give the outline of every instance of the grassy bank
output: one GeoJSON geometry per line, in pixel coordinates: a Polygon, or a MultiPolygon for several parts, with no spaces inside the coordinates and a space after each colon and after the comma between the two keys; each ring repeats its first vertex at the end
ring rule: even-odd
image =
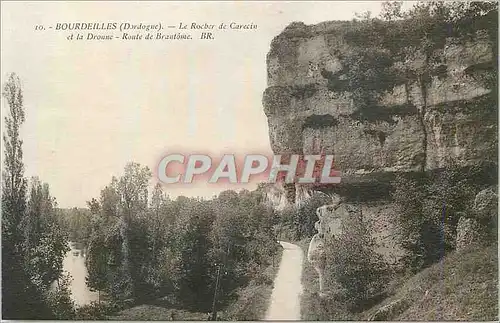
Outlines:
{"type": "Polygon", "coordinates": [[[238,298],[236,302],[232,304],[224,311],[223,315],[224,319],[231,320],[247,321],[256,320],[264,320],[271,296],[275,278],[279,268],[280,262],[282,257],[283,249],[279,248],[277,253],[274,257],[274,264],[269,265],[256,279],[252,280],[249,284],[238,291],[238,298]]]}
{"type": "Polygon", "coordinates": [[[498,250],[496,245],[487,247],[474,247],[458,252],[454,252],[438,263],[422,271],[395,289],[395,293],[380,304],[362,314],[361,319],[370,319],[377,315],[379,320],[421,320],[428,321],[437,320],[498,321],[498,250]]]}
{"type": "MultiPolygon", "coordinates": [[[[427,321],[437,320],[441,321],[454,320],[498,321],[498,260],[497,245],[488,247],[474,247],[458,252],[453,252],[438,263],[412,276],[406,277],[396,277],[389,283],[387,288],[388,296],[378,304],[360,313],[351,313],[345,310],[346,306],[331,299],[325,300],[318,297],[319,285],[317,273],[305,257],[302,279],[304,290],[301,300],[302,320],[312,321],[317,320],[373,320],[396,321],[420,320],[427,321]]],[[[309,240],[302,240],[297,243],[307,252],[309,240]]]]}

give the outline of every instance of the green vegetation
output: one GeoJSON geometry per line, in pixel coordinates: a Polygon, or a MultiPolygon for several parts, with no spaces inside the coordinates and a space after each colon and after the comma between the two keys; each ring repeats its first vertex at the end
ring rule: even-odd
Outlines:
{"type": "MultiPolygon", "coordinates": [[[[303,275],[304,293],[301,301],[304,320],[433,320],[470,319],[495,320],[497,311],[497,240],[495,219],[483,219],[483,228],[491,228],[491,235],[486,235],[480,246],[471,247],[464,251],[456,251],[457,224],[460,217],[471,212],[476,194],[496,181],[496,173],[484,165],[472,167],[452,167],[429,173],[398,175],[392,183],[393,191],[392,201],[397,205],[397,216],[394,220],[400,245],[405,249],[405,254],[399,263],[388,265],[375,250],[377,245],[368,230],[371,226],[359,213],[353,214],[343,224],[342,233],[334,237],[326,237],[323,257],[325,293],[319,293],[318,274],[309,262],[305,261],[303,275]]],[[[300,243],[304,250],[308,249],[310,235],[300,243]]]]}
{"type": "Polygon", "coordinates": [[[386,321],[397,320],[448,321],[446,320],[498,321],[498,249],[496,244],[485,247],[474,247],[458,252],[453,252],[439,262],[408,279],[402,279],[392,286],[391,296],[378,305],[360,315],[359,320],[373,319],[376,312],[380,313],[377,319],[386,321]],[[402,304],[391,311],[379,311],[382,307],[395,302],[402,304]]]}
{"type": "Polygon", "coordinates": [[[207,313],[199,312],[192,312],[180,309],[171,308],[154,305],[148,305],[144,304],[124,310],[119,313],[108,318],[109,319],[115,321],[169,321],[173,320],[192,321],[206,321],[208,316],[207,313]]]}
{"type": "MultiPolygon", "coordinates": [[[[447,113],[470,112],[497,119],[497,26],[498,4],[494,2],[419,2],[406,12],[401,11],[402,2],[386,2],[381,17],[375,19],[366,14],[360,21],[341,23],[335,30],[344,41],[344,46],[338,47],[332,54],[339,58],[342,68],[335,72],[323,70],[322,75],[331,91],[347,94],[352,98],[357,109],[350,117],[363,121],[392,123],[393,116],[415,115],[419,120],[423,133],[423,153],[414,161],[421,171],[397,176],[379,197],[394,202],[398,208],[394,223],[398,231],[398,241],[406,253],[399,264],[389,265],[375,252],[376,244],[372,240],[362,217],[344,227],[342,235],[326,239],[322,262],[324,266],[324,285],[329,285],[327,293],[320,293],[317,273],[310,263],[305,263],[303,279],[305,290],[302,300],[303,320],[408,320],[497,319],[496,262],[498,257],[491,246],[497,242],[496,234],[483,243],[483,248],[457,252],[455,248],[458,221],[461,216],[470,212],[476,193],[497,181],[497,172],[491,173],[487,164],[474,167],[454,166],[426,173],[427,130],[424,118],[428,110],[427,94],[434,82],[448,77],[449,68],[445,53],[447,46],[464,45],[476,42],[486,43],[491,50],[492,61],[474,65],[466,69],[465,73],[491,92],[478,98],[441,104],[432,108],[447,113]],[[405,87],[406,101],[403,105],[387,106],[381,100],[398,86],[405,87]],[[459,257],[469,257],[477,262],[461,261],[459,257]],[[415,88],[422,100],[414,100],[415,88]]],[[[364,193],[362,183],[345,183],[329,190],[342,194],[350,202],[369,200],[368,196],[377,196],[374,184],[364,193]]],[[[385,134],[379,130],[365,132],[378,139],[382,146],[385,141],[385,134]]],[[[300,231],[297,223],[287,227],[289,232],[300,231]]],[[[287,32],[292,34],[304,26],[292,26],[287,32]]],[[[291,210],[285,210],[281,216],[290,219],[291,210]]],[[[296,235],[297,239],[313,236],[310,231],[304,235],[296,235]]],[[[496,228],[496,223],[486,223],[484,227],[496,228]]],[[[310,212],[309,218],[317,218],[310,212]]]]}
{"type": "Polygon", "coordinates": [[[173,200],[165,194],[158,183],[150,193],[151,173],[149,169],[136,163],[127,164],[122,175],[111,179],[98,198],[90,199],[87,209],[58,209],[55,199],[50,195],[49,186],[36,178],[27,181],[23,175],[22,144],[19,134],[24,118],[23,101],[20,80],[12,74],[5,86],[4,94],[10,110],[6,117],[5,150],[5,171],[3,175],[2,213],[3,219],[2,231],[3,317],[10,319],[106,319],[114,316],[140,319],[146,317],[144,312],[150,311],[148,318],[155,319],[189,319],[206,319],[213,308],[225,318],[260,319],[269,297],[281,248],[277,242],[274,230],[276,216],[272,208],[264,203],[264,193],[261,188],[254,191],[226,191],[210,200],[182,197],[173,200]],[[70,277],[63,273],[63,260],[69,248],[69,240],[86,247],[87,286],[100,294],[99,301],[77,308],[70,297],[70,277]],[[159,306],[166,309],[167,316],[157,315],[159,306]]]}
{"type": "Polygon", "coordinates": [[[51,319],[58,318],[64,306],[70,301],[65,293],[61,292],[57,299],[53,298],[50,292],[50,284],[62,276],[62,260],[68,248],[66,238],[57,221],[55,211],[56,201],[50,194],[48,184],[42,183],[36,178],[31,179],[28,190],[28,181],[24,176],[24,170],[22,144],[20,137],[20,129],[25,120],[21,82],[15,74],[11,74],[4,87],[3,95],[7,103],[9,110],[5,117],[5,125],[6,131],[3,136],[5,149],[4,168],[2,175],[2,317],[10,319],[51,319]]]}
{"type": "MultiPolygon", "coordinates": [[[[472,247],[466,250],[451,253],[439,262],[416,274],[401,274],[391,276],[391,280],[384,289],[386,294],[384,299],[370,308],[360,312],[349,311],[345,301],[329,296],[320,299],[318,292],[318,276],[311,264],[305,259],[302,281],[305,288],[301,299],[302,313],[302,319],[310,321],[343,320],[357,320],[410,321],[457,320],[492,321],[498,320],[498,250],[496,244],[488,247],[472,247]]],[[[304,240],[299,243],[303,249],[307,250],[309,240],[304,240]]]]}
{"type": "MultiPolygon", "coordinates": [[[[273,230],[274,212],[262,203],[262,193],[258,191],[224,192],[212,200],[205,200],[182,197],[173,200],[164,195],[159,184],[154,188],[151,200],[147,200],[147,184],[150,175],[147,169],[137,164],[128,164],[122,177],[112,179],[111,183],[101,193],[101,197],[94,209],[92,231],[87,254],[87,265],[89,272],[87,283],[91,288],[102,292],[110,297],[109,301],[121,303],[128,299],[134,304],[153,304],[157,299],[168,297],[172,308],[184,309],[190,312],[209,313],[212,309],[214,293],[217,286],[217,310],[222,311],[241,298],[241,292],[252,286],[262,284],[262,273],[269,266],[279,249],[273,230]]],[[[266,279],[266,285],[273,282],[266,279]]]]}
{"type": "MultiPolygon", "coordinates": [[[[324,264],[325,272],[324,276],[326,289],[334,291],[329,300],[337,303],[342,302],[348,311],[354,313],[368,307],[384,295],[384,288],[389,280],[389,266],[384,261],[381,255],[375,252],[376,244],[374,239],[368,229],[369,227],[359,212],[353,215],[343,223],[342,233],[325,243],[325,253],[324,264]]],[[[328,303],[328,298],[324,301],[328,303]]]]}
{"type": "MultiPolygon", "coordinates": [[[[305,289],[301,299],[302,309],[302,320],[348,320],[355,319],[359,313],[380,301],[385,295],[385,287],[392,277],[391,269],[383,260],[381,255],[375,252],[376,243],[368,230],[368,225],[362,218],[360,214],[355,214],[344,223],[342,233],[336,237],[326,238],[323,257],[320,266],[324,268],[323,275],[325,293],[319,293],[319,287],[318,274],[309,261],[305,260],[302,279],[305,289]]],[[[304,250],[308,250],[309,238],[299,243],[304,250]]]]}
{"type": "MultiPolygon", "coordinates": [[[[99,196],[88,201],[88,209],[58,209],[47,184],[36,178],[25,179],[20,129],[25,119],[20,80],[11,74],[3,90],[9,109],[5,119],[6,131],[4,135],[5,161],[2,183],[2,314],[5,319],[28,319],[205,320],[214,307],[223,319],[246,320],[263,319],[281,253],[276,237],[298,241],[306,252],[311,237],[316,233],[316,208],[332,202],[326,194],[316,193],[299,205],[277,212],[265,203],[263,186],[254,191],[226,191],[210,200],[182,197],[171,199],[158,184],[150,191],[151,173],[149,168],[129,162],[120,176],[112,178],[99,196]],[[77,309],[70,297],[69,277],[63,274],[62,264],[70,240],[86,245],[87,286],[103,295],[98,301],[77,309]]],[[[478,168],[463,168],[456,166],[430,174],[399,176],[392,184],[392,198],[399,208],[395,222],[406,254],[398,268],[389,266],[375,251],[377,247],[361,214],[354,214],[344,226],[342,233],[326,241],[323,261],[325,284],[331,293],[319,294],[316,270],[306,260],[303,277],[305,289],[302,301],[303,318],[308,320],[395,319],[488,319],[497,319],[497,252],[495,235],[480,248],[455,251],[457,223],[461,214],[467,213],[477,192],[496,179],[497,174],[487,174],[478,168]]],[[[345,29],[344,37],[351,52],[336,52],[343,66],[340,72],[322,71],[331,91],[350,92],[359,110],[351,116],[365,120],[390,121],[392,115],[416,114],[424,132],[423,151],[427,147],[424,119],[427,107],[427,92],[434,79],[446,77],[448,69],[442,53],[448,42],[465,43],[484,37],[490,42],[493,57],[497,57],[497,5],[488,2],[463,4],[438,2],[420,3],[406,13],[401,12],[401,3],[386,3],[382,19],[366,16],[364,20],[345,29]],[[397,85],[405,85],[407,104],[381,109],[380,99],[397,85]],[[408,91],[416,84],[425,102],[411,102],[408,91]],[[420,58],[423,64],[412,64],[420,58]]],[[[497,65],[495,61],[469,68],[466,72],[496,93],[497,65]]],[[[287,89],[277,87],[266,90],[266,96],[276,96],[276,101],[310,98],[317,90],[314,85],[287,89]]],[[[452,112],[456,109],[477,108],[496,109],[496,96],[488,95],[477,100],[477,106],[466,102],[436,107],[452,112]]],[[[334,117],[314,115],[307,119],[306,126],[319,128],[337,123],[334,117]]],[[[366,188],[373,195],[361,194],[365,200],[376,199],[390,190],[382,183],[366,188]]],[[[384,145],[384,132],[366,130],[384,145]]],[[[294,200],[295,187],[290,185],[286,187],[289,199],[294,200]]],[[[285,104],[268,107],[267,113],[274,113],[285,104]]],[[[286,32],[300,34],[301,29],[291,26],[286,32]]],[[[426,155],[415,162],[425,168],[426,155]]]]}
{"type": "Polygon", "coordinates": [[[222,315],[225,320],[248,321],[264,319],[268,307],[272,292],[274,279],[278,271],[283,249],[279,248],[277,252],[273,257],[272,264],[267,267],[263,272],[256,274],[259,275],[246,286],[240,288],[237,292],[238,296],[236,302],[229,305],[222,315]]]}
{"type": "MultiPolygon", "coordinates": [[[[397,206],[395,223],[399,243],[406,251],[399,263],[387,264],[375,250],[377,246],[368,229],[372,226],[358,213],[352,214],[343,224],[342,233],[334,237],[326,237],[322,262],[324,270],[323,276],[326,293],[319,293],[318,273],[306,259],[303,272],[302,319],[313,320],[493,320],[497,317],[497,226],[496,219],[485,218],[481,220],[483,230],[491,229],[491,235],[483,231],[484,241],[465,250],[456,251],[457,227],[458,219],[465,214],[471,214],[475,198],[478,192],[496,183],[497,177],[496,167],[485,164],[471,167],[451,167],[427,173],[411,173],[397,176],[391,184],[393,188],[392,200],[397,206]]],[[[299,242],[303,250],[307,250],[311,234],[299,242]]]]}

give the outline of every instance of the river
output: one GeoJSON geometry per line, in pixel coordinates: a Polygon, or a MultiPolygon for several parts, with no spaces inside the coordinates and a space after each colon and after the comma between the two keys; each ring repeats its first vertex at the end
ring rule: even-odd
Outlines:
{"type": "Polygon", "coordinates": [[[69,243],[71,250],[68,251],[63,261],[63,270],[71,275],[72,279],[70,287],[72,299],[78,307],[91,303],[93,301],[98,301],[98,293],[90,291],[86,284],[87,269],[85,265],[85,249],[80,245],[76,243],[69,243]]]}

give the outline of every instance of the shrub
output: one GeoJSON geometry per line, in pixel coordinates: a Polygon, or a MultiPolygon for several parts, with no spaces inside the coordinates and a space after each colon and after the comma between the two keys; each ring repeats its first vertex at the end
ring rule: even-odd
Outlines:
{"type": "Polygon", "coordinates": [[[376,246],[375,242],[370,233],[368,224],[362,218],[360,214],[355,214],[351,218],[347,219],[343,225],[343,231],[339,236],[331,238],[325,242],[325,285],[326,289],[334,293],[328,297],[337,302],[346,304],[348,311],[355,312],[364,308],[372,303],[379,295],[383,294],[384,287],[388,281],[389,275],[389,269],[382,256],[375,252],[376,246]]]}
{"type": "Polygon", "coordinates": [[[75,314],[77,320],[103,320],[107,319],[110,315],[114,314],[123,309],[123,307],[116,303],[92,302],[90,304],[80,307],[76,311],[76,316],[75,314]]]}
{"type": "Polygon", "coordinates": [[[433,258],[429,253],[433,251],[426,249],[425,242],[430,243],[431,232],[426,229],[428,225],[422,215],[423,204],[425,197],[425,193],[423,189],[424,184],[414,180],[408,179],[402,176],[398,176],[394,182],[395,190],[393,194],[393,198],[398,205],[398,213],[395,220],[399,238],[401,245],[406,251],[405,255],[402,259],[403,265],[407,268],[417,271],[433,258]]]}

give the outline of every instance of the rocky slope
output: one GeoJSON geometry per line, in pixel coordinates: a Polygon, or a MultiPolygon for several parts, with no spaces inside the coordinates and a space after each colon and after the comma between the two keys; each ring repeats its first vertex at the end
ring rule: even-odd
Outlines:
{"type": "MultiPolygon", "coordinates": [[[[274,39],[267,57],[268,75],[268,87],[263,94],[263,104],[268,121],[271,145],[275,154],[304,154],[325,153],[334,155],[335,168],[342,172],[342,183],[331,188],[360,209],[364,217],[375,220],[373,231],[381,246],[382,252],[390,262],[396,261],[402,254],[393,237],[392,220],[397,212],[389,198],[390,182],[398,172],[429,172],[454,165],[465,167],[481,164],[498,165],[496,92],[484,86],[476,75],[493,60],[492,48],[486,37],[479,37],[460,46],[451,40],[439,54],[446,65],[445,73],[432,79],[424,94],[417,85],[397,86],[381,95],[380,104],[370,110],[370,115],[361,117],[360,110],[349,93],[332,90],[325,75],[335,73],[343,69],[339,54],[350,55],[351,47],[343,38],[342,30],[353,27],[356,22],[327,22],[309,26],[299,23],[293,23],[274,39]]],[[[283,206],[283,194],[299,201],[304,190],[296,188],[296,197],[287,193],[284,187],[271,193],[270,200],[279,201],[283,206]]],[[[408,64],[417,70],[423,63],[423,58],[416,55],[414,60],[400,63],[408,64]]]]}

